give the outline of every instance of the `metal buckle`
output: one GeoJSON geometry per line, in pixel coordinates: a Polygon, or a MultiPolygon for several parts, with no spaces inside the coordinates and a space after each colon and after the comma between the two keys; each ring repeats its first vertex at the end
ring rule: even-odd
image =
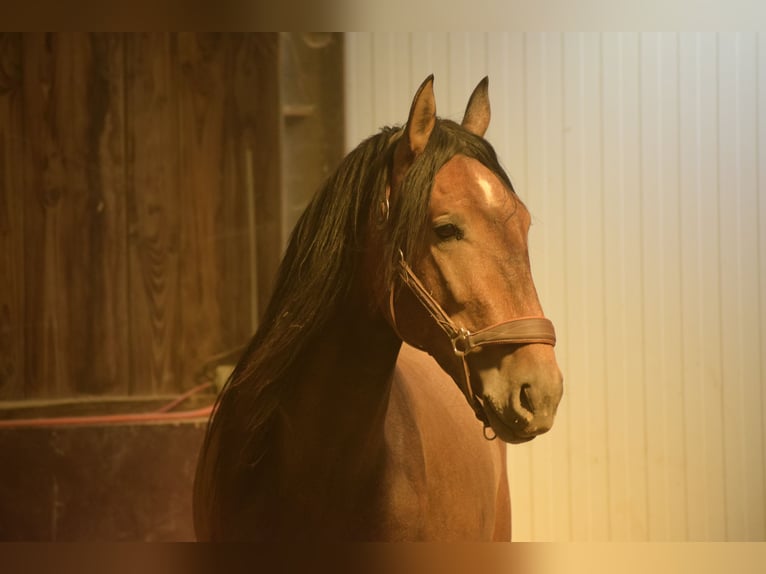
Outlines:
{"type": "Polygon", "coordinates": [[[461,327],[455,336],[451,340],[455,355],[459,357],[463,357],[471,352],[475,348],[471,345],[470,338],[471,333],[466,329],[461,327]]]}

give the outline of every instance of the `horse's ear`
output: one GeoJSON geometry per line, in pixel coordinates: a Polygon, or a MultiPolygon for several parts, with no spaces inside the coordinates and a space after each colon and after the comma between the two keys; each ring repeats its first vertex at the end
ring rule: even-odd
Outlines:
{"type": "Polygon", "coordinates": [[[436,123],[436,109],[433,88],[434,75],[429,75],[420,86],[414,97],[406,126],[396,148],[394,157],[393,176],[394,182],[397,183],[412,163],[414,159],[424,151],[436,123]]]}
{"type": "Polygon", "coordinates": [[[479,83],[474,90],[468,102],[462,123],[462,126],[473,134],[483,137],[489,125],[491,113],[488,92],[488,77],[485,76],[479,83]]]}
{"type": "Polygon", "coordinates": [[[411,152],[415,157],[424,151],[436,122],[436,109],[433,88],[434,75],[429,75],[420,86],[413,99],[404,136],[411,152]]]}

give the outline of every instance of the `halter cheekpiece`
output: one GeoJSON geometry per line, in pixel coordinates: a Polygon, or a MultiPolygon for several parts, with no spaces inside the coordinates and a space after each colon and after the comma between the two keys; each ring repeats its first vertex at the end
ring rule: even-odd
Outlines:
{"type": "MultiPolygon", "coordinates": [[[[464,327],[456,325],[415,274],[400,249],[398,265],[398,276],[402,284],[408,287],[436,323],[449,339],[455,356],[462,363],[463,377],[461,388],[476,416],[484,425],[484,436],[490,440],[496,438],[487,436],[487,430],[490,426],[481,399],[474,393],[467,359],[467,355],[481,350],[484,346],[505,344],[512,345],[521,345],[537,343],[554,346],[556,342],[555,330],[551,321],[544,317],[524,317],[509,320],[472,332],[464,327]]],[[[394,329],[401,339],[396,320],[395,305],[396,286],[392,284],[389,295],[389,310],[394,329]]]]}

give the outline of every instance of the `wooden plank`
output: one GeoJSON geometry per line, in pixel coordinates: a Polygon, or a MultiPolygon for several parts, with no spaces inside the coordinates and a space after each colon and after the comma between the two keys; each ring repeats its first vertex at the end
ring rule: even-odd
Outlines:
{"type": "Polygon", "coordinates": [[[734,466],[732,492],[738,499],[744,515],[744,522],[738,535],[731,537],[738,540],[763,540],[766,535],[766,501],[764,497],[764,462],[762,456],[763,433],[761,408],[758,400],[764,383],[760,374],[759,349],[759,326],[758,309],[760,292],[758,288],[758,217],[759,191],[757,185],[756,95],[757,67],[755,33],[739,33],[734,39],[734,55],[736,62],[734,85],[736,118],[728,128],[733,131],[736,154],[735,179],[728,182],[730,201],[735,202],[733,220],[726,223],[736,234],[736,324],[738,339],[731,351],[738,366],[740,381],[738,403],[733,408],[735,419],[726,427],[731,436],[732,449],[738,449],[739,467],[734,466]]]}
{"type": "MultiPolygon", "coordinates": [[[[534,221],[548,257],[543,264],[535,269],[535,281],[544,284],[565,285],[565,270],[563,265],[550,264],[551,259],[562,263],[565,248],[562,230],[564,223],[564,192],[562,114],[563,108],[562,60],[563,52],[562,36],[558,34],[527,35],[528,120],[529,164],[528,183],[529,189],[536,189],[541,199],[534,221]]],[[[558,457],[551,435],[535,439],[531,454],[531,467],[535,476],[532,509],[532,540],[550,541],[555,538],[559,514],[558,499],[555,493],[558,473],[568,472],[569,457],[558,457]]],[[[562,289],[550,293],[544,302],[546,314],[560,330],[566,331],[565,294],[562,289]]],[[[555,426],[559,432],[569,428],[571,401],[561,403],[555,426]]],[[[568,342],[562,341],[556,348],[557,359],[566,377],[568,361],[568,342]]]]}
{"type": "MultiPolygon", "coordinates": [[[[251,296],[256,289],[267,296],[276,270],[281,250],[276,232],[256,239],[258,227],[278,231],[279,180],[277,175],[279,147],[277,83],[275,76],[262,76],[264,71],[276,71],[276,36],[189,34],[178,35],[178,59],[179,183],[184,199],[179,206],[181,256],[179,262],[180,298],[182,305],[180,334],[184,353],[178,385],[184,387],[194,384],[205,363],[246,343],[254,330],[258,312],[265,304],[265,298],[251,296]],[[256,240],[260,251],[255,256],[256,240]],[[259,268],[251,273],[253,264],[259,268]]],[[[342,148],[342,122],[335,121],[337,128],[335,146],[339,155],[342,148]]],[[[323,112],[322,102],[317,101],[316,121],[337,119],[323,112]]],[[[319,156],[314,177],[322,177],[321,167],[332,163],[319,156]]],[[[320,183],[315,181],[302,191],[310,195],[320,183]]]]}
{"type": "MultiPolygon", "coordinates": [[[[284,168],[282,175],[283,236],[285,241],[315,193],[336,168],[343,156],[343,107],[337,96],[339,88],[342,84],[342,44],[340,35],[323,33],[284,33],[279,37],[282,44],[281,96],[283,109],[310,109],[310,113],[298,116],[285,115],[281,133],[284,168]]],[[[382,94],[388,107],[395,107],[390,98],[395,89],[382,94]]],[[[392,47],[407,43],[403,38],[391,43],[392,47]]],[[[401,85],[401,81],[392,77],[386,82],[401,85]]],[[[387,69],[388,74],[393,74],[393,69],[387,69]]]]}
{"type": "Polygon", "coordinates": [[[388,123],[404,123],[412,99],[417,88],[427,75],[411,84],[411,43],[412,32],[392,32],[390,35],[391,67],[389,71],[389,80],[387,85],[390,117],[394,118],[388,123]]]}
{"type": "MultiPolygon", "coordinates": [[[[226,101],[231,80],[226,68],[228,42],[219,35],[211,34],[181,33],[176,37],[178,59],[174,64],[177,68],[178,159],[179,163],[178,183],[181,200],[178,204],[180,251],[179,262],[180,332],[184,359],[180,362],[176,385],[182,388],[194,384],[196,375],[206,361],[223,350],[220,338],[221,310],[219,302],[227,289],[235,289],[249,278],[246,265],[237,270],[228,270],[227,281],[221,282],[218,244],[225,241],[228,233],[238,232],[219,216],[222,196],[222,174],[225,163],[224,119],[226,101]]],[[[245,214],[244,189],[238,189],[240,198],[228,196],[245,214]]],[[[242,316],[249,317],[249,309],[243,309],[242,316]]]]}
{"type": "Polygon", "coordinates": [[[78,338],[77,329],[81,329],[83,343],[74,350],[72,378],[77,394],[125,394],[129,386],[128,356],[124,351],[128,346],[127,267],[127,228],[124,171],[124,45],[122,36],[114,34],[89,34],[72,37],[73,48],[82,46],[84,62],[78,62],[75,49],[71,63],[75,73],[65,90],[74,90],[75,84],[84,80],[85,94],[72,101],[73,113],[61,112],[61,132],[77,121],[76,148],[71,153],[83,157],[75,169],[83,171],[84,190],[80,211],[71,222],[73,232],[82,229],[83,238],[70,243],[70,274],[75,268],[78,277],[73,293],[72,338],[78,338]]]}
{"type": "Polygon", "coordinates": [[[584,179],[581,212],[583,220],[580,260],[583,270],[587,270],[583,280],[585,284],[582,305],[585,309],[585,322],[588,326],[587,348],[581,350],[586,354],[586,375],[589,409],[588,437],[590,458],[589,482],[591,522],[590,540],[608,540],[610,535],[609,499],[610,491],[607,444],[604,438],[607,434],[608,398],[609,379],[606,374],[605,307],[605,277],[608,271],[604,261],[605,228],[604,197],[609,191],[604,186],[602,74],[602,55],[603,45],[601,35],[585,34],[583,38],[582,109],[584,130],[581,159],[583,163],[584,179]]]}
{"type": "Polygon", "coordinates": [[[646,406],[643,425],[646,438],[647,484],[650,495],[647,500],[647,535],[650,540],[660,540],[665,538],[664,510],[667,506],[667,493],[662,475],[664,468],[663,400],[649,402],[649,396],[662,396],[664,383],[662,370],[661,347],[663,313],[661,291],[662,279],[660,265],[663,255],[663,229],[659,163],[663,143],[660,137],[660,125],[659,96],[662,89],[657,72],[660,56],[659,33],[641,33],[639,58],[639,144],[640,217],[641,271],[640,282],[643,298],[642,318],[644,325],[642,364],[644,377],[642,387],[646,406]]]}
{"type": "MultiPolygon", "coordinates": [[[[505,165],[515,189],[523,199],[531,213],[533,222],[536,221],[537,203],[534,194],[539,191],[531,188],[527,183],[528,175],[527,144],[527,107],[526,72],[527,68],[526,51],[526,33],[507,33],[504,45],[508,51],[507,60],[507,83],[503,83],[500,93],[509,109],[508,124],[508,155],[505,165]]],[[[535,264],[534,248],[537,243],[532,240],[536,234],[530,236],[530,257],[532,262],[534,278],[535,264]]],[[[542,298],[548,293],[546,285],[537,285],[542,298]]]]}
{"type": "MultiPolygon", "coordinates": [[[[428,67],[424,74],[415,78],[415,90],[422,83],[429,74],[434,73],[434,89],[437,105],[437,116],[446,116],[446,111],[450,109],[449,93],[450,61],[442,55],[449,52],[450,32],[428,32],[428,43],[429,63],[428,67]]],[[[403,112],[399,110],[397,123],[405,124],[410,105],[415,94],[413,89],[411,93],[407,95],[407,103],[403,112]]]]}
{"type": "Polygon", "coordinates": [[[439,81],[440,89],[437,103],[439,115],[459,122],[472,89],[470,78],[470,34],[466,32],[448,32],[447,47],[449,57],[447,64],[447,77],[439,81]]]}
{"type": "Polygon", "coordinates": [[[607,384],[607,450],[609,461],[610,498],[609,503],[610,539],[624,541],[645,540],[647,535],[647,501],[645,443],[644,435],[643,342],[641,273],[640,214],[639,115],[639,38],[634,34],[605,34],[603,41],[603,103],[604,228],[605,304],[605,353],[607,384]]]}
{"type": "MultiPolygon", "coordinates": [[[[562,37],[561,101],[560,105],[561,113],[562,151],[561,162],[562,182],[561,209],[565,216],[559,232],[565,244],[560,256],[563,264],[562,274],[556,284],[567,284],[563,309],[567,323],[560,326],[565,329],[567,324],[584,324],[588,320],[584,304],[586,274],[593,273],[592,269],[585,270],[582,265],[584,224],[582,210],[590,204],[584,198],[584,168],[582,159],[584,131],[582,112],[584,103],[582,89],[583,50],[582,35],[570,33],[562,37]]],[[[565,369],[567,380],[584,382],[579,392],[567,393],[566,411],[572,423],[580,417],[590,422],[590,405],[588,388],[591,383],[587,375],[587,363],[588,335],[586,330],[576,341],[570,338],[564,340],[562,345],[557,345],[557,354],[562,346],[566,351],[566,365],[565,369]]],[[[571,473],[568,481],[575,492],[590,492],[589,477],[589,467],[572,463],[578,460],[592,460],[589,432],[583,432],[577,438],[571,437],[567,451],[571,473]]],[[[570,523],[579,540],[592,540],[592,513],[586,497],[572,497],[570,523]]],[[[562,528],[563,539],[571,538],[572,532],[565,534],[562,528]]]]}
{"type": "Polygon", "coordinates": [[[23,176],[22,127],[22,38],[20,34],[2,33],[0,37],[0,278],[0,371],[0,401],[23,396],[25,380],[24,348],[25,344],[24,289],[24,227],[22,194],[23,176]]]}
{"type": "Polygon", "coordinates": [[[625,33],[623,44],[623,64],[625,71],[622,77],[622,109],[623,133],[621,138],[623,169],[623,209],[622,213],[623,237],[622,263],[624,307],[625,345],[621,350],[624,357],[626,383],[625,392],[625,418],[622,422],[626,427],[627,448],[628,452],[626,473],[623,485],[627,499],[627,540],[646,540],[648,536],[648,497],[645,423],[646,425],[646,402],[645,375],[643,358],[645,334],[643,318],[646,301],[642,286],[642,265],[644,254],[641,242],[636,239],[641,237],[641,174],[640,151],[641,147],[640,100],[641,77],[640,73],[641,57],[641,37],[625,33]]]}
{"type": "Polygon", "coordinates": [[[514,159],[511,154],[510,147],[511,130],[510,119],[513,107],[518,107],[520,96],[517,86],[510,87],[509,72],[514,54],[509,49],[509,33],[488,33],[486,37],[486,74],[489,79],[489,94],[491,106],[491,120],[485,138],[492,144],[499,158],[514,185],[516,181],[513,177],[514,170],[511,163],[514,159]]]}
{"type": "MultiPolygon", "coordinates": [[[[411,33],[399,32],[376,32],[364,39],[357,36],[354,40],[361,49],[360,54],[362,58],[359,63],[365,70],[357,69],[357,74],[367,76],[371,73],[370,81],[371,93],[365,92],[363,97],[371,99],[372,107],[373,121],[367,124],[368,128],[358,133],[360,140],[373,134],[384,126],[401,125],[405,123],[415,91],[428,74],[432,73],[429,66],[423,64],[422,57],[427,56],[429,49],[426,36],[414,37],[411,33]],[[413,51],[413,45],[416,41],[420,49],[417,55],[413,51]],[[368,67],[371,60],[373,65],[368,67]]],[[[437,113],[441,115],[446,110],[446,100],[443,79],[435,78],[435,91],[437,103],[437,113]]],[[[357,142],[347,142],[353,147],[357,142]]]]}
{"type": "Polygon", "coordinates": [[[126,36],[126,128],[128,217],[130,239],[129,252],[130,332],[131,394],[149,394],[178,390],[181,359],[185,351],[180,346],[181,312],[179,276],[180,224],[180,203],[188,198],[181,197],[179,183],[179,139],[177,97],[177,57],[173,35],[156,33],[126,36]]]}
{"type": "Polygon", "coordinates": [[[605,340],[605,376],[607,381],[606,402],[607,431],[605,436],[609,466],[608,479],[610,484],[608,514],[610,518],[610,539],[624,540],[628,538],[629,493],[625,492],[624,485],[629,455],[626,448],[628,431],[625,426],[624,419],[626,407],[624,399],[628,383],[624,367],[624,358],[622,350],[626,336],[626,327],[622,310],[625,304],[623,289],[623,279],[620,269],[622,265],[622,246],[624,242],[622,216],[624,199],[621,154],[622,120],[622,75],[625,71],[622,64],[623,38],[620,34],[604,34],[602,44],[602,71],[603,175],[604,194],[603,198],[604,228],[603,262],[605,269],[612,270],[604,276],[605,340]]]}
{"type": "Polygon", "coordinates": [[[698,100],[700,104],[699,164],[701,185],[699,191],[701,202],[700,225],[700,245],[702,257],[702,269],[699,279],[702,291],[701,313],[701,331],[704,335],[701,340],[700,359],[705,374],[699,382],[697,392],[702,393],[705,425],[696,437],[705,454],[706,472],[702,479],[705,483],[707,512],[707,540],[726,540],[726,517],[724,447],[723,437],[724,427],[722,403],[724,366],[721,348],[721,261],[722,257],[719,209],[718,112],[721,107],[717,86],[719,82],[719,65],[716,35],[705,34],[700,37],[698,58],[699,82],[698,100]]]}
{"type": "Polygon", "coordinates": [[[278,105],[279,97],[277,33],[236,35],[226,44],[225,74],[232,80],[227,86],[224,118],[224,157],[220,190],[216,190],[219,235],[216,241],[219,265],[216,282],[219,287],[217,298],[221,316],[220,339],[223,352],[235,348],[249,339],[256,327],[259,314],[265,307],[281,255],[279,244],[280,227],[279,183],[280,158],[278,105]]]}
{"type": "Polygon", "coordinates": [[[699,439],[699,430],[705,426],[703,395],[698,387],[706,375],[699,359],[702,347],[702,291],[700,279],[703,263],[700,238],[705,231],[700,224],[702,201],[699,191],[701,187],[700,127],[698,119],[701,112],[699,93],[699,35],[686,33],[680,37],[680,64],[679,68],[680,100],[685,104],[680,107],[680,124],[681,142],[679,167],[681,254],[681,287],[683,295],[680,308],[683,319],[682,348],[681,362],[683,375],[684,410],[684,440],[688,446],[686,452],[686,480],[683,488],[687,509],[687,530],[685,539],[704,540],[707,536],[707,498],[704,481],[700,479],[706,472],[704,445],[699,439]]]}
{"type": "Polygon", "coordinates": [[[278,57],[278,35],[274,33],[249,34],[236,60],[237,79],[236,98],[238,112],[237,121],[242,123],[240,127],[240,139],[246,150],[246,160],[251,167],[253,176],[250,180],[255,188],[247,191],[254,200],[255,212],[255,231],[257,251],[257,292],[259,313],[264,310],[272,293],[272,286],[281,257],[280,237],[282,216],[279,190],[281,184],[280,115],[274,111],[278,109],[280,98],[280,69],[278,57]]]}
{"type": "MultiPolygon", "coordinates": [[[[757,354],[759,358],[760,404],[759,406],[756,393],[752,398],[752,402],[760,409],[761,431],[761,471],[764,476],[760,486],[761,490],[760,497],[766,500],[766,437],[763,432],[766,428],[766,203],[763,199],[762,190],[766,189],[766,34],[760,32],[756,37],[756,102],[756,166],[755,182],[759,195],[757,215],[758,229],[758,256],[757,265],[759,270],[758,279],[759,332],[758,341],[760,345],[757,354]]],[[[762,533],[766,529],[766,516],[762,516],[759,528],[762,533]]],[[[766,513],[766,503],[761,508],[762,515],[766,513]]],[[[760,538],[766,540],[766,532],[760,538]]]]}
{"type": "Polygon", "coordinates": [[[744,379],[746,375],[741,353],[745,340],[741,327],[742,316],[745,311],[740,284],[742,275],[740,229],[743,222],[739,212],[742,196],[740,170],[740,152],[737,129],[741,113],[738,90],[739,63],[738,59],[739,37],[734,34],[721,34],[718,38],[719,75],[718,80],[719,105],[718,110],[718,159],[719,165],[718,214],[720,227],[721,345],[722,361],[726,366],[720,398],[723,416],[722,436],[723,440],[726,513],[726,534],[728,539],[743,540],[746,534],[746,501],[742,495],[745,488],[745,476],[748,463],[743,442],[744,379]]]}
{"type": "MultiPolygon", "coordinates": [[[[552,285],[566,285],[568,280],[566,262],[566,235],[569,215],[566,211],[566,195],[569,182],[565,164],[564,119],[564,61],[565,49],[563,33],[545,33],[542,43],[542,83],[541,87],[542,123],[538,126],[542,133],[542,146],[540,160],[537,165],[545,207],[545,218],[540,222],[547,239],[547,281],[552,285]]],[[[535,487],[536,504],[538,508],[535,540],[556,540],[558,535],[570,531],[577,518],[570,503],[572,493],[563,493],[557,487],[560,475],[572,481],[573,438],[571,430],[576,407],[569,392],[568,398],[559,408],[556,419],[557,435],[540,436],[533,451],[533,466],[540,475],[543,488],[535,487]],[[563,443],[569,448],[556,448],[563,443]],[[567,511],[561,511],[561,507],[567,507],[567,511]]],[[[568,295],[565,289],[555,289],[548,293],[543,308],[559,330],[567,331],[570,317],[567,312],[568,295]]],[[[571,340],[565,339],[557,343],[556,356],[565,377],[574,380],[570,373],[573,345],[571,340]]]]}
{"type": "Polygon", "coordinates": [[[127,315],[125,289],[125,218],[124,195],[121,181],[124,163],[122,139],[122,49],[120,37],[79,34],[25,35],[24,47],[25,237],[30,238],[25,247],[26,334],[27,396],[62,396],[80,393],[122,392],[127,386],[125,319],[127,315]]]}
{"type": "Polygon", "coordinates": [[[372,70],[372,94],[373,131],[363,136],[369,135],[384,126],[394,123],[404,123],[406,118],[400,119],[401,113],[398,109],[394,114],[397,119],[392,120],[392,106],[390,101],[391,93],[390,77],[392,64],[392,43],[391,34],[387,32],[372,32],[371,58],[374,63],[372,70]]]}
{"type": "Polygon", "coordinates": [[[685,461],[683,447],[674,425],[683,423],[676,414],[683,412],[679,362],[680,344],[678,232],[678,100],[677,41],[673,35],[645,34],[642,38],[641,67],[641,150],[643,274],[645,336],[644,341],[644,366],[647,409],[645,427],[647,445],[649,502],[648,513],[648,535],[651,540],[676,540],[684,536],[686,510],[682,487],[685,461]]]}
{"type": "Polygon", "coordinates": [[[654,540],[683,539],[685,531],[686,507],[683,493],[685,458],[681,433],[675,432],[675,425],[684,423],[677,413],[683,413],[680,361],[680,308],[678,220],[678,70],[678,48],[676,39],[673,35],[646,34],[642,43],[642,184],[643,286],[646,304],[644,315],[646,330],[644,360],[647,411],[646,426],[649,488],[649,539],[654,540]]]}
{"type": "MultiPolygon", "coordinates": [[[[523,200],[536,221],[537,212],[532,193],[537,190],[528,189],[526,176],[527,168],[526,115],[525,40],[523,33],[508,33],[494,41],[490,52],[494,55],[490,65],[490,101],[493,108],[490,130],[495,129],[491,141],[496,148],[516,191],[523,200]],[[495,112],[498,108],[503,108],[498,116],[495,112]]],[[[508,472],[512,506],[512,527],[513,541],[528,541],[532,539],[533,518],[532,513],[534,481],[532,475],[531,452],[534,442],[527,446],[521,445],[508,448],[508,472]]],[[[535,255],[534,247],[542,240],[537,226],[530,234],[530,257],[533,270],[540,261],[535,255]]],[[[537,281],[536,286],[545,305],[546,286],[537,281]]]]}
{"type": "Polygon", "coordinates": [[[663,322],[661,336],[663,434],[660,438],[663,445],[664,482],[667,494],[663,520],[666,528],[665,540],[685,540],[687,529],[687,506],[685,496],[686,468],[686,447],[683,432],[683,414],[685,397],[683,389],[682,346],[681,282],[680,181],[680,80],[679,75],[680,39],[678,34],[663,34],[660,39],[659,83],[661,88],[660,98],[659,136],[662,143],[659,159],[659,184],[662,215],[662,234],[663,248],[660,261],[662,282],[660,295],[663,322]]]}
{"type": "Polygon", "coordinates": [[[489,61],[488,47],[489,43],[489,32],[469,32],[468,37],[467,49],[468,51],[468,68],[466,76],[467,84],[467,90],[464,94],[462,103],[458,102],[458,106],[454,111],[456,121],[460,122],[461,120],[470,95],[475,86],[482,80],[482,78],[488,75],[489,61]]]}
{"type": "Polygon", "coordinates": [[[602,189],[601,100],[600,77],[601,69],[599,37],[592,35],[566,34],[564,40],[563,98],[564,170],[565,191],[563,201],[566,219],[562,231],[565,242],[564,257],[567,324],[584,326],[580,337],[568,339],[568,380],[583,382],[574,393],[567,393],[572,424],[583,430],[570,438],[570,444],[566,451],[571,457],[571,475],[569,479],[573,492],[588,493],[587,497],[571,495],[571,530],[556,539],[603,540],[608,537],[607,509],[609,496],[606,468],[606,410],[605,399],[607,392],[604,364],[604,344],[601,327],[604,323],[602,189]],[[581,460],[589,461],[588,465],[576,464],[581,460]]]}
{"type": "MultiPolygon", "coordinates": [[[[542,89],[544,65],[543,47],[544,37],[540,34],[527,34],[524,39],[525,100],[527,104],[525,116],[528,127],[526,131],[526,188],[525,199],[533,193],[538,198],[532,221],[538,224],[536,244],[542,247],[542,252],[546,252],[549,244],[549,235],[548,231],[549,215],[544,173],[540,166],[543,162],[545,150],[544,110],[542,89]]],[[[542,531],[545,527],[546,498],[550,488],[548,472],[541,472],[537,449],[538,441],[534,441],[529,447],[528,467],[530,490],[526,510],[529,516],[528,531],[524,537],[518,540],[544,540],[542,531]]],[[[548,261],[544,260],[534,268],[536,282],[548,284],[548,261]]],[[[549,303],[545,310],[550,313],[549,303]]],[[[515,495],[512,491],[511,496],[513,501],[515,495]]]]}
{"type": "Polygon", "coordinates": [[[344,93],[347,104],[347,116],[345,142],[345,152],[351,151],[365,138],[372,134],[377,127],[374,123],[374,91],[372,73],[374,68],[373,59],[373,40],[370,33],[346,33],[347,52],[346,59],[346,72],[344,93]]]}
{"type": "Polygon", "coordinates": [[[58,215],[58,205],[63,192],[64,167],[62,158],[49,121],[53,114],[52,96],[55,64],[53,51],[55,44],[54,35],[24,35],[23,58],[24,155],[23,210],[25,238],[31,238],[24,244],[24,286],[25,350],[26,380],[24,386],[24,397],[59,396],[69,387],[68,356],[61,351],[61,334],[68,331],[61,315],[55,298],[59,295],[66,302],[66,282],[61,266],[55,258],[57,251],[55,234],[58,215]]]}
{"type": "MultiPolygon", "coordinates": [[[[434,74],[435,87],[443,79],[436,76],[434,68],[435,63],[433,43],[431,33],[414,33],[410,32],[408,36],[408,45],[407,49],[409,53],[408,69],[409,75],[408,81],[406,86],[399,86],[397,89],[406,93],[405,100],[406,101],[404,114],[406,114],[412,98],[421,82],[430,74],[434,74]]],[[[347,122],[351,123],[353,121],[350,117],[347,122]]]]}

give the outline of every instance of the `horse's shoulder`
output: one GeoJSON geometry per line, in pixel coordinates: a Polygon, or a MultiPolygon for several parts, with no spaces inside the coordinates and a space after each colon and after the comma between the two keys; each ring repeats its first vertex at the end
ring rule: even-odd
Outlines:
{"type": "Polygon", "coordinates": [[[406,539],[435,536],[444,539],[470,539],[484,535],[491,537],[495,524],[494,510],[500,486],[505,475],[504,461],[498,444],[483,439],[482,427],[455,383],[430,356],[404,344],[398,358],[386,421],[386,440],[390,461],[395,463],[387,469],[386,480],[390,512],[387,522],[392,531],[406,539]],[[473,503],[467,506],[453,504],[459,494],[472,491],[473,503]],[[401,525],[407,525],[418,533],[412,532],[401,525]]]}
{"type": "Polygon", "coordinates": [[[404,394],[412,402],[414,407],[423,409],[440,414],[444,411],[448,411],[453,419],[462,424],[471,424],[475,419],[462,393],[453,380],[437,363],[429,354],[403,343],[396,365],[394,380],[394,393],[399,392],[404,394]]]}
{"type": "Polygon", "coordinates": [[[444,448],[443,458],[451,456],[462,457],[462,453],[470,452],[473,457],[483,453],[487,464],[497,465],[498,444],[488,442],[484,437],[482,423],[478,420],[455,382],[436,362],[431,356],[408,345],[403,345],[396,366],[388,417],[393,422],[404,423],[410,431],[418,434],[418,440],[423,443],[424,447],[438,453],[444,448]]]}

